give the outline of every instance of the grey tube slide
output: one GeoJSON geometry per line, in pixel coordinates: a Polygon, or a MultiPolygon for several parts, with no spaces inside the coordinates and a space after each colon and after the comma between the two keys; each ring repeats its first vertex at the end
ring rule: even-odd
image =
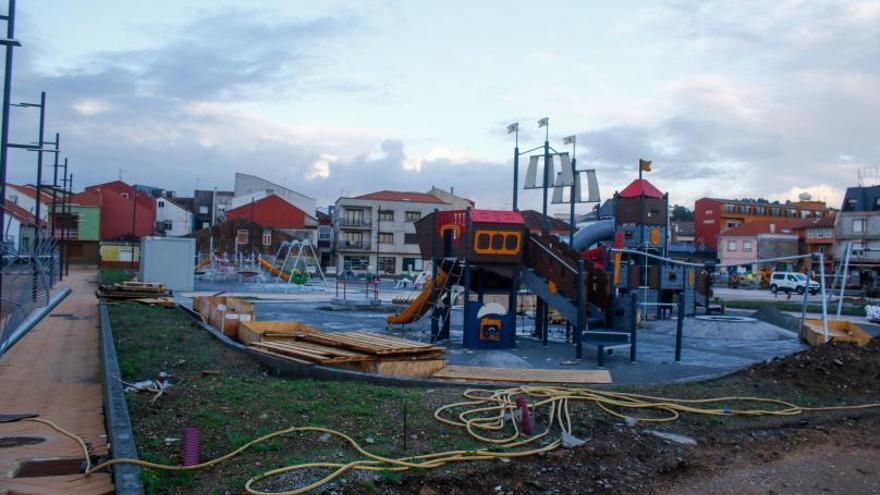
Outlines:
{"type": "Polygon", "coordinates": [[[578,251],[581,251],[590,247],[600,241],[613,238],[614,229],[614,219],[607,219],[598,221],[584,227],[575,233],[571,247],[578,251]]]}

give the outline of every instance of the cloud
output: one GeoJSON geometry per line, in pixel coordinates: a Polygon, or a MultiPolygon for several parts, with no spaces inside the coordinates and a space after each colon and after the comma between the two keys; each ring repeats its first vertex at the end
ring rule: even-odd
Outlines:
{"type": "Polygon", "coordinates": [[[107,111],[111,109],[112,105],[106,101],[98,98],[84,98],[77,101],[72,105],[74,110],[85,116],[93,116],[107,111]]]}

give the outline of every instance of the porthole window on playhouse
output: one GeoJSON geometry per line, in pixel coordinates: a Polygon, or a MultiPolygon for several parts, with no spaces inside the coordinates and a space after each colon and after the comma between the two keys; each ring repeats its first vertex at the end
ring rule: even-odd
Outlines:
{"type": "Polygon", "coordinates": [[[501,234],[494,234],[492,237],[492,250],[498,251],[502,249],[504,245],[504,236],[501,234]]]}
{"type": "Polygon", "coordinates": [[[520,247],[520,234],[507,231],[489,231],[479,230],[475,232],[474,253],[484,255],[514,255],[518,254],[520,247]]]}
{"type": "Polygon", "coordinates": [[[505,250],[515,252],[518,248],[518,242],[519,236],[513,234],[509,234],[505,236],[505,250]]]}
{"type": "Polygon", "coordinates": [[[490,238],[489,234],[485,233],[481,233],[477,235],[477,250],[489,250],[490,246],[490,238]]]}

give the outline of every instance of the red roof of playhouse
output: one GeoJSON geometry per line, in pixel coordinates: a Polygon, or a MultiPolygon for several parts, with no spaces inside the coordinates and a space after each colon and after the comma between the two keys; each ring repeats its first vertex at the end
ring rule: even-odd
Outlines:
{"type": "Polygon", "coordinates": [[[399,201],[442,204],[447,204],[432,194],[417,192],[407,192],[399,191],[383,190],[355,197],[354,199],[359,199],[383,201],[399,201]]]}
{"type": "Polygon", "coordinates": [[[503,210],[471,210],[470,216],[472,222],[492,223],[513,224],[517,224],[521,225],[525,223],[523,217],[519,212],[503,210]]]}
{"type": "Polygon", "coordinates": [[[662,199],[664,195],[662,192],[645,179],[636,179],[629,185],[619,193],[619,196],[627,198],[634,197],[638,197],[643,194],[647,197],[662,199]]]}

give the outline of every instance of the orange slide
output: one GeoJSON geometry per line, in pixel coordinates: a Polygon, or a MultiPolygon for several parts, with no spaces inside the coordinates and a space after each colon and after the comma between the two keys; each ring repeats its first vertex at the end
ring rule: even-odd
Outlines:
{"type": "Polygon", "coordinates": [[[424,284],[422,290],[416,298],[401,312],[387,317],[388,324],[404,324],[414,322],[418,320],[432,307],[434,302],[442,295],[447,276],[446,272],[439,270],[436,280],[430,280],[424,284]]]}

